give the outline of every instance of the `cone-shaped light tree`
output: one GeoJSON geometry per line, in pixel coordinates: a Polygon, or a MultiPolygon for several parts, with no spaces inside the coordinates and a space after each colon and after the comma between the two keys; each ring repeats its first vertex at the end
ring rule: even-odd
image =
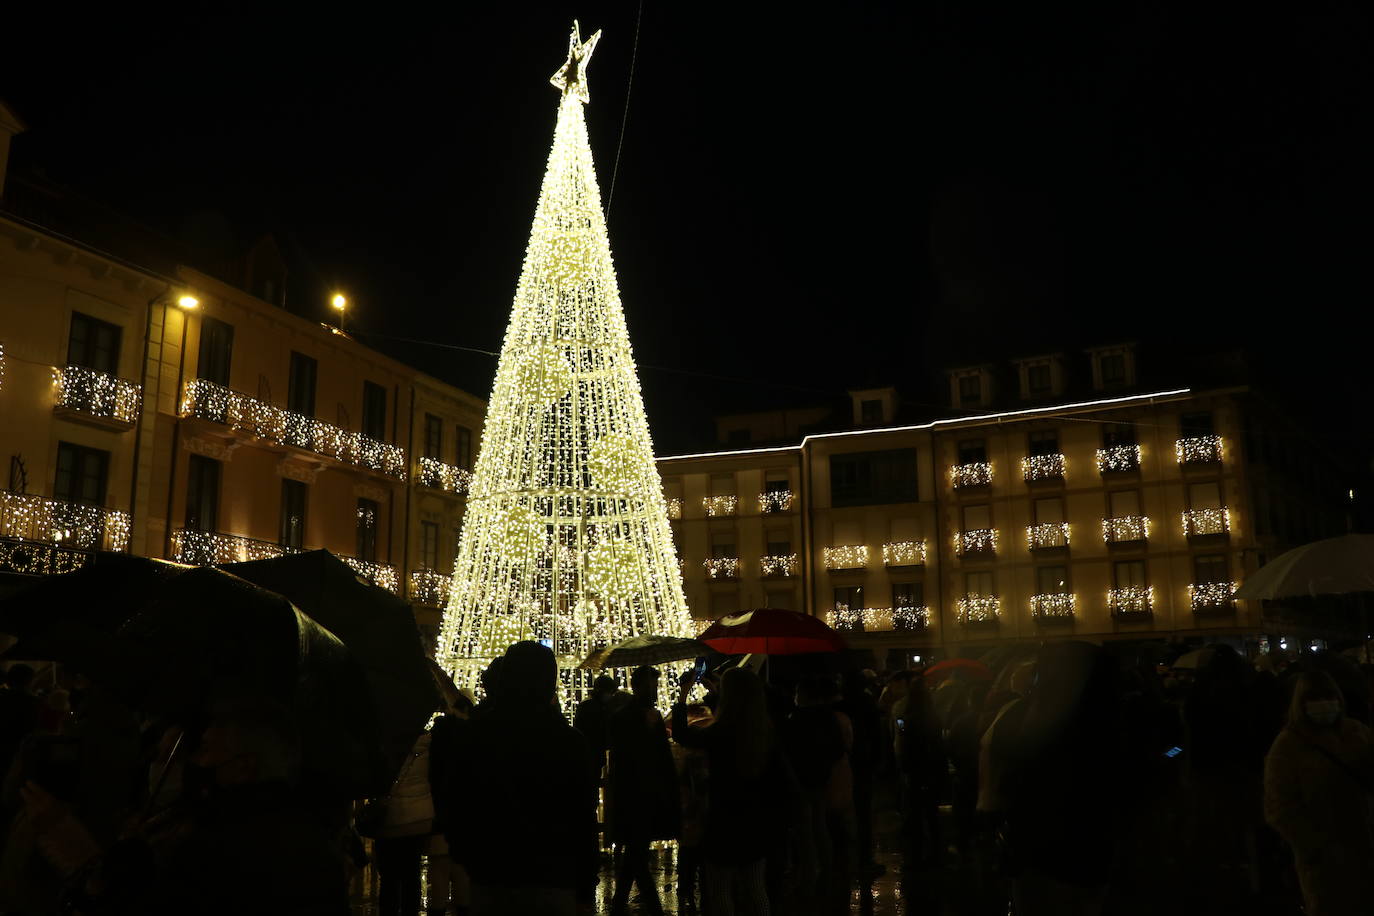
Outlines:
{"type": "Polygon", "coordinates": [[[615,275],[583,110],[589,99],[585,69],[601,33],[583,43],[574,22],[567,61],[551,81],[561,94],[554,138],[493,387],[438,647],[439,662],[465,684],[511,643],[523,639],[545,640],[559,658],[565,688],[581,687],[572,666],[593,649],[638,634],[688,635],[690,627],[678,564],[615,275]]]}

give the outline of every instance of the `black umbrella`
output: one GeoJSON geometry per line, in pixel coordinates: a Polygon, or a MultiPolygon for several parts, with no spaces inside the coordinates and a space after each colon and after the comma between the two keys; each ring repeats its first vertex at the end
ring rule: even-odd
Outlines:
{"type": "Polygon", "coordinates": [[[364,668],[379,717],[377,726],[382,748],[394,771],[409,753],[427,721],[441,701],[410,606],[394,594],[365,582],[347,565],[326,550],[318,550],[276,558],[225,565],[227,571],[284,596],[337,636],[364,668]]]}

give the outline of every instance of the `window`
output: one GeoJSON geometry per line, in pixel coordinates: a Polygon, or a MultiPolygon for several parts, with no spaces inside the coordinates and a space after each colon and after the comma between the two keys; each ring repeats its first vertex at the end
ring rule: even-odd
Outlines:
{"type": "Polygon", "coordinates": [[[357,559],[369,562],[376,562],[377,548],[377,535],[379,508],[375,501],[360,497],[357,502],[356,534],[357,538],[357,559]]]}
{"type": "Polygon", "coordinates": [[[958,383],[959,401],[960,405],[976,404],[981,402],[982,394],[981,376],[977,374],[968,374],[958,377],[958,383]]]}
{"type": "Polygon", "coordinates": [[[1036,499],[1034,505],[1035,524],[1061,524],[1064,520],[1064,508],[1063,499],[1059,497],[1036,499]]]}
{"type": "Polygon", "coordinates": [[[1194,584],[1223,583],[1229,581],[1227,557],[1223,554],[1203,555],[1194,558],[1194,584]]]}
{"type": "Polygon", "coordinates": [[[1223,506],[1219,483],[1215,481],[1189,484],[1188,489],[1189,508],[1194,510],[1207,509],[1217,509],[1223,506]]]}
{"type": "Polygon", "coordinates": [[[964,578],[966,595],[989,597],[996,596],[994,574],[989,571],[978,571],[976,572],[966,572],[964,578]]]}
{"type": "Polygon", "coordinates": [[[1045,595],[1052,594],[1069,594],[1067,567],[1057,565],[1038,567],[1036,571],[1037,579],[1037,594],[1045,595]]]}
{"type": "Polygon", "coordinates": [[[1028,440],[1028,455],[1033,456],[1059,454],[1060,450],[1057,430],[1037,430],[1029,433],[1028,440]]]}
{"type": "Polygon", "coordinates": [[[456,462],[458,467],[469,470],[472,468],[472,434],[469,428],[459,425],[456,429],[456,462]]]}
{"type": "Polygon", "coordinates": [[[1135,490],[1122,490],[1109,493],[1109,509],[1111,518],[1122,518],[1141,515],[1140,510],[1139,492],[1135,490]]]}
{"type": "Polygon", "coordinates": [[[119,326],[93,318],[78,312],[73,312],[69,336],[68,364],[85,367],[112,375],[117,375],[118,371],[121,330],[119,326]]]}
{"type": "Polygon", "coordinates": [[[204,317],[201,321],[199,353],[197,367],[197,374],[199,378],[227,387],[230,383],[230,373],[234,332],[233,326],[211,317],[204,317]]]}
{"type": "Polygon", "coordinates": [[[865,425],[873,425],[880,424],[884,421],[883,412],[883,405],[881,400],[864,400],[860,402],[861,423],[865,425]]]}
{"type": "Polygon", "coordinates": [[[307,485],[299,481],[283,479],[280,533],[280,542],[283,546],[298,549],[303,548],[306,519],[307,485]]]}
{"type": "Polygon", "coordinates": [[[1194,438],[1213,435],[1213,420],[1210,412],[1183,414],[1180,419],[1181,433],[1181,438],[1194,438]]]}
{"type": "Polygon", "coordinates": [[[1143,588],[1147,587],[1146,572],[1146,566],[1144,560],[1126,560],[1116,562],[1113,567],[1114,583],[1116,588],[1143,588]]]}
{"type": "Polygon", "coordinates": [[[896,449],[887,451],[833,455],[830,460],[831,494],[832,505],[837,507],[900,502],[914,502],[918,497],[916,449],[896,449]]]}
{"type": "Polygon", "coordinates": [[[712,496],[735,495],[735,479],[733,474],[717,474],[711,476],[710,483],[710,492],[712,496]]]}
{"type": "Polygon", "coordinates": [[[859,610],[864,607],[863,586],[847,586],[833,588],[834,608],[839,609],[859,610]]]}
{"type": "Polygon", "coordinates": [[[1120,446],[1137,444],[1136,433],[1136,427],[1132,424],[1109,424],[1103,425],[1103,447],[1108,448],[1120,446]]]}
{"type": "Polygon", "coordinates": [[[437,522],[421,521],[420,543],[421,564],[424,569],[439,570],[439,526],[437,522]]]}
{"type": "Polygon", "coordinates": [[[921,540],[919,520],[914,517],[896,517],[890,520],[890,540],[897,543],[916,542],[921,540]]]}
{"type": "Polygon", "coordinates": [[[317,366],[316,360],[292,350],[290,361],[288,407],[290,411],[310,417],[315,416],[315,405],[317,366]]]}
{"type": "Polygon", "coordinates": [[[724,532],[711,535],[711,557],[715,559],[734,558],[738,556],[736,550],[735,537],[732,532],[724,532]]]}
{"type": "Polygon", "coordinates": [[[424,457],[437,460],[442,460],[443,423],[441,418],[427,413],[424,419],[425,424],[424,441],[424,457]]]}
{"type": "Polygon", "coordinates": [[[1047,363],[1031,364],[1027,369],[1027,383],[1028,393],[1032,395],[1049,394],[1052,388],[1051,366],[1047,363]]]}
{"type": "Polygon", "coordinates": [[[1125,353],[1104,353],[1100,358],[1100,366],[1101,378],[1103,387],[1116,387],[1126,384],[1126,368],[1125,353]]]}
{"type": "Polygon", "coordinates": [[[790,489],[790,480],[787,472],[767,472],[764,491],[769,493],[786,492],[790,489]]]}
{"type": "Polygon", "coordinates": [[[987,529],[992,528],[990,505],[971,505],[963,507],[963,531],[987,529]]]}
{"type": "Polygon", "coordinates": [[[60,441],[54,485],[54,497],[62,501],[102,506],[105,502],[109,455],[107,451],[89,448],[60,441]]]}
{"type": "Polygon", "coordinates": [[[766,536],[766,554],[770,556],[787,556],[792,554],[790,536],[787,532],[769,532],[766,536]]]}
{"type": "Polygon", "coordinates": [[[191,455],[188,464],[188,481],[185,526],[188,530],[205,531],[216,531],[220,483],[220,462],[200,455],[191,455]]]}
{"type": "Polygon", "coordinates": [[[387,393],[385,387],[364,380],[363,388],[362,435],[377,441],[386,441],[386,409],[387,393]]]}
{"type": "Polygon", "coordinates": [[[914,582],[912,583],[893,583],[892,588],[892,604],[894,608],[916,608],[924,605],[923,594],[923,583],[914,582]]]}
{"type": "Polygon", "coordinates": [[[985,440],[979,439],[963,440],[958,443],[958,463],[961,465],[986,462],[987,458],[985,440]]]}

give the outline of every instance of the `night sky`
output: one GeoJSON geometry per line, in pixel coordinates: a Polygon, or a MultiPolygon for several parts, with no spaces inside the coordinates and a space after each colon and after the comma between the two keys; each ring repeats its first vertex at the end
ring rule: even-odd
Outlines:
{"type": "Polygon", "coordinates": [[[403,342],[407,338],[493,351],[500,347],[554,123],[557,95],[547,80],[562,62],[571,19],[605,32],[590,69],[589,126],[605,198],[621,144],[608,225],[659,453],[700,443],[715,411],[814,402],[859,384],[896,383],[918,402],[935,398],[931,378],[942,365],[1134,339],[1160,353],[1243,349],[1255,377],[1311,405],[1320,424],[1369,396],[1364,339],[1351,330],[1369,307],[1369,21],[1356,3],[1219,11],[1202,4],[1065,4],[840,4],[807,13],[802,4],[644,4],[628,116],[621,137],[638,5],[627,3],[437,5],[258,13],[7,12],[0,92],[32,129],[15,143],[12,170],[44,174],[176,237],[247,240],[273,230],[293,263],[289,307],[323,317],[329,291],[346,290],[359,338],[485,396],[496,364],[491,356],[403,342]]]}

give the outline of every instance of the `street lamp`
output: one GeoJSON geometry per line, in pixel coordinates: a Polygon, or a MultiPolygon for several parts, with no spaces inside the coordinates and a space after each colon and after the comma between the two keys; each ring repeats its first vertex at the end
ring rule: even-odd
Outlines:
{"type": "Polygon", "coordinates": [[[339,321],[338,326],[341,331],[344,329],[344,321],[347,304],[347,298],[339,292],[333,295],[331,302],[332,307],[339,312],[339,321]]]}
{"type": "Polygon", "coordinates": [[[199,307],[199,301],[195,296],[188,294],[182,294],[177,301],[177,305],[184,310],[192,310],[199,307]]]}

